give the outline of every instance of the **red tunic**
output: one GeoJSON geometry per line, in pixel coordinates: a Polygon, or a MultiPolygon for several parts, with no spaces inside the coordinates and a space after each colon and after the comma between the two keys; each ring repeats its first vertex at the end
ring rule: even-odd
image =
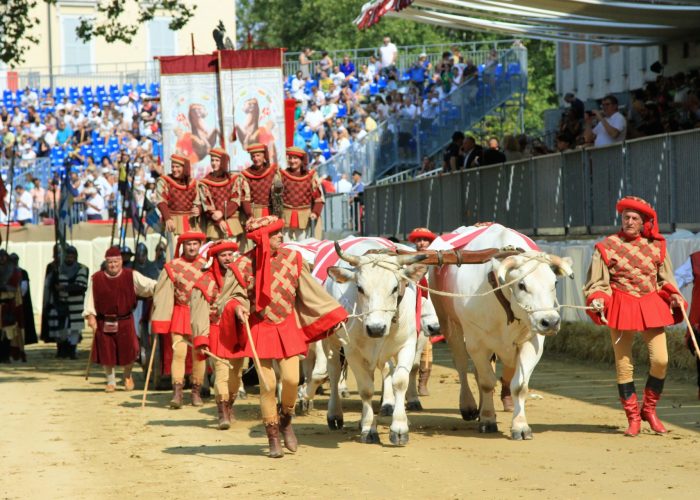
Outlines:
{"type": "Polygon", "coordinates": [[[252,207],[261,209],[263,216],[269,215],[271,207],[271,193],[273,183],[277,169],[274,167],[269,167],[260,174],[249,167],[241,172],[250,189],[250,200],[243,199],[241,202],[246,215],[252,215],[250,204],[252,203],[252,207]]]}
{"type": "Polygon", "coordinates": [[[281,176],[283,187],[283,192],[282,196],[283,200],[284,208],[291,211],[288,227],[305,229],[305,225],[300,226],[299,215],[299,210],[309,210],[317,216],[321,215],[324,203],[322,191],[315,172],[310,172],[304,175],[296,175],[282,169],[281,176]]]}
{"type": "MultiPolygon", "coordinates": [[[[219,324],[219,318],[215,315],[211,313],[209,321],[209,338],[197,336],[194,340],[195,347],[202,345],[208,345],[209,350],[214,354],[225,359],[231,359],[237,357],[235,353],[238,340],[238,334],[235,329],[230,328],[222,330],[219,324]]],[[[219,295],[221,290],[214,277],[214,273],[210,271],[203,274],[201,278],[195,283],[195,288],[201,291],[203,296],[210,305],[216,301],[219,295]]]]}
{"type": "Polygon", "coordinates": [[[132,312],[137,302],[137,298],[134,288],[133,273],[132,269],[124,268],[118,276],[112,278],[103,271],[99,271],[92,276],[93,284],[92,290],[97,322],[97,330],[95,334],[95,348],[92,354],[94,362],[107,366],[123,366],[131,364],[137,359],[139,352],[139,345],[134,326],[132,312]],[[103,332],[105,321],[118,321],[118,331],[114,333],[107,333],[103,332]]]}
{"type": "Polygon", "coordinates": [[[203,258],[199,257],[192,261],[181,258],[175,259],[167,263],[164,267],[174,287],[174,303],[172,317],[169,326],[169,331],[160,331],[159,329],[154,333],[178,333],[184,335],[191,335],[190,313],[189,304],[191,292],[195,284],[202,274],[201,269],[206,262],[203,258]]]}
{"type": "Polygon", "coordinates": [[[693,277],[694,276],[689,319],[694,329],[700,329],[700,252],[696,252],[690,255],[693,277]]]}
{"type": "MultiPolygon", "coordinates": [[[[190,215],[197,196],[196,184],[194,180],[186,185],[167,175],[162,177],[165,182],[163,186],[162,200],[157,206],[162,215],[163,220],[169,219],[174,215],[190,215]]],[[[189,225],[189,217],[185,217],[184,221],[187,226],[189,225]]],[[[185,227],[186,232],[189,228],[185,227]]]]}

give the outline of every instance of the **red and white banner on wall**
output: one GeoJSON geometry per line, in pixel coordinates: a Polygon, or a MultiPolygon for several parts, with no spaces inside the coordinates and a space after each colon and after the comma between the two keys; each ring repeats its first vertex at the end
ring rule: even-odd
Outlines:
{"type": "Polygon", "coordinates": [[[159,57],[161,80],[161,108],[164,156],[167,170],[169,171],[169,156],[176,153],[190,157],[195,178],[202,178],[210,169],[209,151],[214,147],[224,146],[231,156],[231,170],[240,170],[250,165],[250,159],[244,148],[250,143],[261,142],[268,146],[272,163],[285,164],[285,110],[283,90],[283,49],[222,51],[207,55],[159,57]]]}

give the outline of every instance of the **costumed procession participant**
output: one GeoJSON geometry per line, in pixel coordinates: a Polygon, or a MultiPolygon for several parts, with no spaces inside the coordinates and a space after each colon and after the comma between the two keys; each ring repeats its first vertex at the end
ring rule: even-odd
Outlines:
{"type": "Polygon", "coordinates": [[[241,208],[247,218],[252,217],[256,218],[273,214],[281,215],[282,207],[281,193],[282,187],[279,171],[275,164],[271,166],[266,145],[256,143],[249,145],[246,149],[251,157],[252,165],[242,171],[239,177],[241,202],[241,208]]]}
{"type": "MultiPolygon", "coordinates": [[[[191,342],[191,325],[189,308],[191,291],[202,274],[202,268],[206,262],[199,254],[200,247],[207,237],[201,232],[187,232],[180,235],[177,241],[174,259],[167,263],[159,277],[153,298],[153,307],[151,321],[151,333],[167,336],[162,341],[163,367],[164,373],[168,362],[171,361],[170,369],[173,391],[173,397],[169,404],[172,409],[180,409],[183,404],[183,393],[189,348],[185,341],[191,342]],[[182,256],[179,255],[182,246],[182,256]]],[[[191,367],[192,378],[191,383],[191,405],[202,406],[201,390],[206,368],[206,362],[193,355],[191,367]]]]}
{"type": "Polygon", "coordinates": [[[686,305],[676,286],[670,259],[666,252],[666,242],[659,232],[656,212],[649,203],[639,197],[627,196],[618,201],[616,208],[622,218],[621,231],[596,244],[584,291],[588,306],[594,307],[588,313],[596,324],[605,324],[609,327],[616,363],[617,382],[621,402],[629,423],[625,436],[639,435],[642,420],[647,421],[654,432],[664,434],[666,430],[656,414],[656,406],[662,394],[668,361],[665,328],[682,320],[682,312],[678,309],[686,305]],[[650,367],[640,412],[633,379],[632,344],[636,332],[640,332],[649,352],[650,367]]]}
{"type": "MultiPolygon", "coordinates": [[[[700,252],[696,252],[691,254],[687,260],[681,266],[677,268],[674,274],[679,290],[691,283],[693,284],[691,302],[690,306],[689,319],[693,329],[693,334],[697,342],[700,343],[700,252]]],[[[696,354],[692,340],[690,337],[690,332],[686,332],[686,345],[691,352],[696,362],[698,393],[698,400],[700,400],[700,358],[696,354]]]]}
{"type": "Polygon", "coordinates": [[[210,152],[212,171],[197,183],[198,194],[205,215],[206,225],[206,238],[215,239],[236,238],[244,232],[240,222],[239,211],[241,196],[238,190],[243,186],[237,181],[238,175],[229,172],[230,157],[222,148],[213,148],[210,152]]]}
{"type": "Polygon", "coordinates": [[[215,374],[215,397],[218,414],[218,429],[227,430],[235,418],[233,407],[241,384],[241,374],[244,358],[234,356],[236,341],[235,331],[219,331],[219,318],[214,305],[219,296],[223,282],[229,268],[237,256],[238,245],[231,241],[217,241],[206,250],[210,261],[206,270],[195,284],[191,294],[190,304],[191,327],[195,348],[206,349],[220,358],[227,360],[233,368],[229,368],[223,361],[214,360],[215,374]]]}
{"type": "MultiPolygon", "coordinates": [[[[152,297],[138,297],[137,307],[134,311],[134,322],[136,330],[140,343],[140,357],[142,365],[148,360],[147,354],[150,348],[150,337],[149,333],[150,315],[152,307],[152,297]]],[[[143,242],[139,242],[136,247],[135,259],[132,268],[144,276],[151,279],[157,280],[160,273],[157,266],[154,261],[148,260],[148,251],[147,247],[143,242]]]]}
{"type": "Polygon", "coordinates": [[[133,264],[132,259],[134,255],[133,251],[126,245],[121,248],[121,254],[123,263],[123,267],[126,268],[133,269],[133,264]]]}
{"type": "MultiPolygon", "coordinates": [[[[20,287],[22,295],[23,315],[24,345],[36,344],[38,342],[34,319],[33,305],[31,298],[31,291],[28,273],[25,269],[19,266],[19,257],[15,252],[9,255],[10,260],[20,272],[22,277],[20,287]]],[[[21,358],[26,362],[26,355],[21,358]]]]}
{"type": "Polygon", "coordinates": [[[5,249],[0,249],[0,363],[9,363],[10,359],[27,361],[24,352],[23,311],[21,288],[22,274],[11,261],[5,249]]]}
{"type": "Polygon", "coordinates": [[[249,323],[252,341],[260,360],[260,401],[262,417],[270,447],[269,455],[272,459],[284,456],[279,435],[281,431],[285,446],[291,453],[297,450],[297,441],[292,426],[292,418],[296,402],[299,379],[299,355],[307,353],[307,344],[321,339],[348,317],[345,309],[327,293],[311,275],[300,254],[282,246],[283,220],[272,215],[248,220],[246,224],[246,237],[255,244],[255,248],[237,260],[225,280],[223,289],[215,306],[221,314],[220,331],[228,335],[235,331],[236,338],[234,356],[253,357],[253,347],[248,340],[245,324],[249,323]],[[281,377],[281,406],[278,414],[276,395],[277,381],[272,361],[277,361],[281,377]]]}
{"type": "Polygon", "coordinates": [[[283,188],[282,194],[283,204],[283,217],[285,225],[284,231],[285,241],[294,240],[300,240],[311,237],[320,238],[321,229],[316,222],[320,219],[325,201],[321,184],[316,171],[308,171],[308,157],[305,151],[296,147],[291,147],[286,149],[287,155],[287,169],[281,171],[283,188]]]}
{"type": "Polygon", "coordinates": [[[154,280],[145,277],[136,271],[123,268],[122,256],[119,247],[108,248],[105,254],[105,269],[96,272],[90,278],[85,299],[83,315],[94,335],[91,357],[97,363],[103,365],[106,376],[105,392],[111,393],[116,390],[115,366],[123,366],[124,390],[129,391],[134,389],[134,382],[131,375],[133,363],[138,358],[139,352],[138,340],[135,333],[132,312],[136,305],[137,296],[147,297],[152,295],[156,284],[154,280]]]}
{"type": "MultiPolygon", "coordinates": [[[[427,396],[430,394],[427,386],[431,373],[433,361],[433,353],[432,342],[428,341],[425,346],[421,354],[419,367],[418,390],[419,396],[427,396]]],[[[415,245],[417,251],[427,250],[430,245],[438,236],[427,228],[415,228],[408,236],[408,241],[415,245]]],[[[418,290],[421,297],[428,298],[428,290],[420,287],[418,290]]],[[[418,282],[422,287],[428,287],[427,274],[418,282]]]]}
{"type": "Polygon", "coordinates": [[[169,237],[170,248],[180,234],[191,231],[199,230],[198,218],[201,212],[195,180],[191,178],[191,171],[190,160],[183,156],[175,154],[170,156],[171,164],[171,173],[157,178],[154,202],[160,213],[164,227],[169,237]]]}
{"type": "MultiPolygon", "coordinates": [[[[57,242],[53,247],[53,259],[47,264],[45,272],[41,319],[41,326],[40,337],[43,342],[48,343],[56,341],[50,334],[49,318],[53,313],[52,310],[56,302],[55,295],[55,284],[58,274],[58,268],[60,264],[60,246],[57,242]]],[[[65,346],[57,345],[57,350],[56,357],[59,358],[65,357],[65,346]]]]}
{"type": "Polygon", "coordinates": [[[52,302],[49,312],[48,325],[50,337],[57,342],[57,358],[64,358],[77,359],[76,351],[85,323],[83,316],[83,308],[90,275],[88,268],[78,262],[78,253],[76,247],[69,246],[65,248],[63,263],[58,265],[49,285],[51,289],[50,298],[52,302]]]}

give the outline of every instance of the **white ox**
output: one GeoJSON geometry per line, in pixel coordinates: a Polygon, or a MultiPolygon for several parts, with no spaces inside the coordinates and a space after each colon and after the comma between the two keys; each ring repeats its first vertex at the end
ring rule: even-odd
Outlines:
{"type": "Polygon", "coordinates": [[[430,248],[443,249],[450,247],[445,241],[470,241],[463,248],[469,250],[511,247],[530,249],[519,255],[507,257],[501,261],[494,259],[485,264],[431,268],[429,280],[432,288],[462,296],[453,297],[430,294],[453,356],[460,381],[460,409],[464,420],[473,420],[479,415],[479,432],[497,432],[497,426],[493,398],[496,376],[490,361],[494,352],[504,364],[504,373],[513,374],[510,387],[515,402],[510,436],[516,440],[533,438],[525,414],[525,401],[530,377],[542,354],[545,337],[555,335],[559,330],[561,321],[557,306],[555,286],[557,274],[573,277],[570,259],[541,253],[530,239],[497,223],[485,227],[461,227],[452,235],[435,240],[430,248]],[[467,354],[471,357],[475,366],[480,395],[480,411],[467,384],[467,354]],[[511,309],[514,319],[510,323],[506,309],[494,293],[486,293],[494,289],[489,280],[489,274],[495,272],[499,284],[508,284],[502,290],[507,306],[511,309]]]}
{"type": "Polygon", "coordinates": [[[408,421],[405,410],[405,398],[416,349],[416,290],[409,283],[421,277],[425,267],[415,263],[423,258],[417,255],[391,255],[381,254],[363,255],[370,250],[383,250],[387,248],[370,239],[352,247],[352,254],[344,254],[336,242],[336,250],[344,262],[327,270],[332,279],[326,280],[326,290],[351,312],[358,316],[347,322],[347,334],[341,329],[333,336],[323,341],[328,360],[328,372],[330,379],[330,394],[327,419],[331,429],[343,427],[343,410],[338,388],[341,370],[339,351],[343,347],[348,364],[356,379],[359,393],[362,400],[361,439],[362,443],[379,443],[376,419],[372,406],[374,391],[374,377],[376,370],[383,370],[387,362],[396,359],[392,381],[393,395],[395,401],[390,429],[390,441],[396,445],[408,444],[409,434],[408,421]]]}

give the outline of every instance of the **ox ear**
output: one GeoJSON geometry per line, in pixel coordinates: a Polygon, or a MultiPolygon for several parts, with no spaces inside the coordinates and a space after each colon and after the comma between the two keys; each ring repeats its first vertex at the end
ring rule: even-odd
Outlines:
{"type": "Polygon", "coordinates": [[[568,257],[562,257],[557,263],[553,262],[551,266],[553,272],[558,276],[565,277],[569,277],[570,279],[574,279],[573,264],[573,258],[566,256],[568,257]]]}
{"type": "Polygon", "coordinates": [[[412,264],[402,269],[401,274],[407,280],[416,282],[423,278],[428,270],[428,266],[421,264],[412,264]]]}
{"type": "Polygon", "coordinates": [[[349,269],[336,266],[328,267],[327,273],[338,283],[345,283],[354,280],[355,276],[355,271],[349,269]]]}

